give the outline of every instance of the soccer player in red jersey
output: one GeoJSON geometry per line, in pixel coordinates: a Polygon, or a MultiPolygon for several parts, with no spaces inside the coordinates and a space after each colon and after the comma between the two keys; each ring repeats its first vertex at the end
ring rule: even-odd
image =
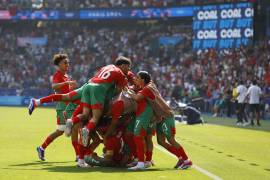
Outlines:
{"type": "Polygon", "coordinates": [[[148,98],[153,99],[155,98],[154,94],[148,89],[147,85],[151,80],[150,76],[146,76],[144,73],[140,72],[136,75],[135,82],[136,85],[141,87],[142,89],[136,94],[137,93],[132,93],[129,91],[130,96],[137,102],[136,117],[135,125],[133,133],[134,133],[134,140],[136,145],[138,162],[136,166],[129,168],[131,170],[140,170],[145,169],[145,138],[147,135],[147,130],[152,119],[154,117],[153,110],[150,104],[147,100],[148,98]]]}
{"type": "Polygon", "coordinates": [[[82,130],[82,135],[83,145],[87,147],[88,141],[88,136],[90,131],[93,130],[101,117],[103,113],[103,110],[106,99],[110,99],[113,97],[107,97],[109,93],[113,95],[113,91],[120,92],[127,84],[126,75],[130,68],[131,63],[130,59],[121,56],[117,58],[114,65],[108,65],[100,69],[98,73],[92,78],[90,80],[87,85],[84,86],[81,101],[84,105],[83,112],[81,116],[76,117],[88,121],[88,123],[82,130]],[[92,116],[90,120],[88,120],[91,112],[92,116]]]}
{"type": "MultiPolygon", "coordinates": [[[[137,75],[137,84],[142,83],[143,89],[136,95],[131,93],[131,96],[137,101],[141,99],[145,98],[152,108],[152,111],[154,115],[154,119],[157,124],[157,139],[159,144],[165,148],[170,152],[176,155],[179,159],[175,167],[179,169],[186,169],[192,166],[192,161],[189,160],[183,148],[175,139],[175,122],[172,110],[166,103],[164,99],[161,96],[158,90],[155,85],[151,80],[151,76],[145,71],[140,71],[137,75]],[[166,139],[168,142],[167,144],[166,139]]],[[[139,127],[141,119],[144,117],[136,118],[136,123],[134,132],[136,132],[136,127],[139,127]]],[[[139,165],[139,162],[136,167],[130,168],[134,170],[140,169],[144,169],[143,164],[139,165]]],[[[136,145],[143,147],[137,139],[136,145]]],[[[139,156],[141,156],[138,150],[138,157],[140,162],[139,156]]],[[[137,151],[138,149],[140,147],[137,147],[137,151]]]]}
{"type": "MultiPolygon", "coordinates": [[[[65,54],[56,54],[53,59],[54,63],[58,68],[58,69],[53,76],[52,83],[52,87],[55,91],[55,93],[59,93],[64,94],[69,92],[70,91],[70,87],[74,87],[76,86],[76,82],[75,81],[71,81],[68,75],[67,76],[67,72],[69,68],[69,60],[67,55],[65,54]]],[[[65,127],[65,119],[63,115],[63,112],[68,104],[61,102],[59,103],[58,103],[56,107],[57,115],[57,129],[48,136],[42,144],[41,146],[37,147],[38,157],[39,155],[40,160],[44,161],[45,159],[45,150],[49,144],[55,140],[55,139],[63,134],[65,127]]],[[[31,98],[31,102],[29,106],[35,106],[35,100],[31,98]]]]}

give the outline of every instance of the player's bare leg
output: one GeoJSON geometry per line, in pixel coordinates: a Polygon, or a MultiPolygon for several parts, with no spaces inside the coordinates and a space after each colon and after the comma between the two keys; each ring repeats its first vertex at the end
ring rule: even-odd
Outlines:
{"type": "Polygon", "coordinates": [[[49,144],[53,142],[53,141],[64,133],[64,132],[57,129],[57,130],[50,134],[46,139],[41,146],[37,147],[37,149],[38,155],[40,160],[45,161],[45,150],[49,144]]]}

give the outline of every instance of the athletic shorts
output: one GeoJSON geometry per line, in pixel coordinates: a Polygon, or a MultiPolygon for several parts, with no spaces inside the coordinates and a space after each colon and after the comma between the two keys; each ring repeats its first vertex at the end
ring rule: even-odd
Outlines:
{"type": "Polygon", "coordinates": [[[255,112],[260,113],[260,104],[250,104],[250,110],[253,114],[255,112]]]}
{"type": "Polygon", "coordinates": [[[152,120],[153,116],[153,110],[149,103],[147,103],[147,104],[144,111],[137,117],[136,118],[134,130],[133,132],[135,136],[141,135],[142,136],[146,136],[147,132],[146,133],[148,126],[149,128],[150,121],[152,120]]]}
{"type": "Polygon", "coordinates": [[[81,101],[84,106],[89,108],[90,109],[103,109],[106,97],[108,87],[111,85],[107,84],[101,84],[89,83],[83,87],[83,89],[81,101]]]}
{"type": "Polygon", "coordinates": [[[157,133],[158,135],[165,134],[166,138],[168,139],[173,136],[174,136],[176,132],[175,125],[175,121],[174,117],[169,118],[165,119],[162,122],[158,123],[157,122],[156,130],[157,128],[157,133]]]}
{"type": "Polygon", "coordinates": [[[64,115],[64,110],[56,110],[57,114],[57,125],[65,125],[66,123],[66,121],[64,115]]]}
{"type": "Polygon", "coordinates": [[[147,132],[147,135],[152,135],[153,137],[156,133],[156,123],[154,122],[150,122],[146,132],[147,132]]]}
{"type": "Polygon", "coordinates": [[[73,103],[69,103],[66,108],[65,111],[65,113],[66,119],[70,119],[71,118],[74,111],[77,107],[78,105],[73,103]]]}
{"type": "Polygon", "coordinates": [[[81,100],[83,90],[84,86],[88,85],[86,84],[88,83],[85,84],[79,88],[72,91],[68,93],[69,98],[71,98],[71,101],[80,100],[81,100]]]}

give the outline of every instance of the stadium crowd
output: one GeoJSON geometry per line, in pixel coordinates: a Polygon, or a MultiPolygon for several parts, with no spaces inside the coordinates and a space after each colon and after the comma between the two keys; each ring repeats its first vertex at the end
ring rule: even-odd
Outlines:
{"type": "MultiPolygon", "coordinates": [[[[0,0],[0,10],[4,10],[9,9],[13,11],[25,9],[54,9],[73,10],[77,9],[98,8],[128,8],[132,7],[134,8],[157,7],[164,7],[184,5],[200,5],[205,4],[216,3],[237,2],[234,0],[210,0],[206,1],[200,0],[183,0],[179,1],[171,0],[141,0],[143,1],[137,0],[81,0],[76,0],[78,1],[70,0],[63,1],[59,0],[21,0],[0,0]]],[[[240,0],[243,2],[249,1],[251,0],[240,0]]]]}

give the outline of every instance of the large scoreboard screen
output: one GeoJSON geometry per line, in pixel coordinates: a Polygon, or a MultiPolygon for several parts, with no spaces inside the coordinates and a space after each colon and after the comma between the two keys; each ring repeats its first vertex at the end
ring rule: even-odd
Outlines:
{"type": "Polygon", "coordinates": [[[236,4],[225,4],[219,5],[197,6],[194,8],[193,25],[193,50],[200,50],[212,48],[217,49],[223,49],[238,48],[242,45],[247,45],[252,43],[253,35],[253,20],[254,12],[252,3],[240,3],[236,4]]]}

